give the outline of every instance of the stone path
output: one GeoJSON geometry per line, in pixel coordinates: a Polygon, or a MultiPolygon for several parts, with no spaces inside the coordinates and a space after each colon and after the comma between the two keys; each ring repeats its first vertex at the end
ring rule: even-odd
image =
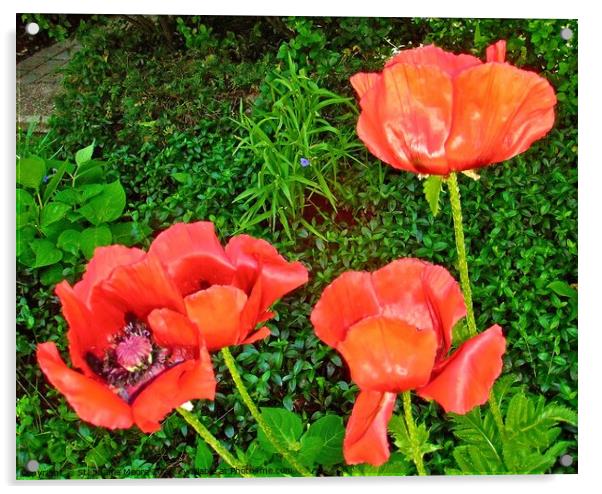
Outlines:
{"type": "Polygon", "coordinates": [[[47,129],[47,121],[54,108],[54,97],[60,90],[63,76],[59,71],[68,63],[71,57],[80,47],[75,40],[67,40],[46,48],[17,64],[17,125],[26,128],[33,122],[38,123],[36,131],[43,131],[47,129]]]}

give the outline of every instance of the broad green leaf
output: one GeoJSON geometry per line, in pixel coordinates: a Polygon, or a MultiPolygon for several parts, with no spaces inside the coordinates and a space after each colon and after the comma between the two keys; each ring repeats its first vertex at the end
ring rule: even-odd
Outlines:
{"type": "Polygon", "coordinates": [[[95,248],[99,246],[105,246],[110,244],[112,240],[112,236],[110,228],[105,224],[98,226],[85,229],[81,232],[79,244],[82,251],[87,259],[89,259],[93,256],[95,248]]]}
{"type": "Polygon", "coordinates": [[[47,204],[43,207],[41,211],[40,222],[40,226],[44,228],[62,219],[65,215],[72,207],[64,203],[56,202],[52,202],[47,204]]]}
{"type": "Polygon", "coordinates": [[[135,222],[121,222],[119,223],[114,223],[110,225],[113,239],[113,243],[122,245],[131,246],[142,241],[145,238],[151,233],[151,229],[146,225],[135,222]]]}
{"type": "Polygon", "coordinates": [[[438,215],[439,209],[439,201],[443,180],[441,176],[436,175],[432,175],[424,180],[423,185],[423,190],[427,201],[430,207],[432,213],[435,218],[438,215]]]}
{"type": "Polygon", "coordinates": [[[43,270],[40,276],[40,281],[43,285],[48,286],[53,285],[59,282],[63,279],[63,266],[59,263],[60,264],[55,264],[43,270]]]}
{"type": "Polygon", "coordinates": [[[77,151],[75,155],[75,160],[77,165],[80,166],[85,163],[91,160],[93,154],[94,148],[94,144],[90,145],[77,151]]]}
{"type": "Polygon", "coordinates": [[[192,182],[192,178],[191,174],[182,172],[171,173],[171,177],[178,182],[184,184],[188,184],[192,182]]]}
{"type": "Polygon", "coordinates": [[[303,439],[308,438],[320,438],[322,445],[315,457],[316,463],[323,465],[332,465],[343,461],[343,455],[342,450],[345,431],[342,418],[336,415],[326,415],[312,424],[304,435],[302,441],[302,450],[303,448],[303,439]]]}
{"type": "Polygon", "coordinates": [[[35,237],[36,231],[34,227],[29,226],[25,226],[25,227],[18,229],[16,233],[16,255],[20,262],[21,262],[28,266],[32,265],[35,259],[33,257],[33,252],[30,245],[32,241],[35,237]],[[22,256],[26,256],[32,259],[22,259],[22,256]]]}
{"type": "Polygon", "coordinates": [[[69,165],[68,161],[64,161],[59,167],[54,175],[50,179],[44,190],[42,201],[45,205],[48,202],[54,193],[57,187],[64,175],[69,165]]]}
{"type": "Polygon", "coordinates": [[[563,281],[557,280],[559,281],[554,281],[549,284],[548,288],[555,292],[557,295],[569,298],[577,298],[577,291],[567,283],[563,281]]]}
{"type": "Polygon", "coordinates": [[[207,444],[200,437],[197,441],[197,445],[195,454],[194,465],[195,469],[206,471],[206,470],[210,469],[213,463],[213,456],[207,444]]]}
{"type": "Polygon", "coordinates": [[[317,458],[324,443],[321,437],[304,435],[301,439],[300,444],[300,449],[297,453],[296,456],[301,463],[307,467],[312,467],[317,462],[317,458]]]}
{"type": "MultiPolygon", "coordinates": [[[[300,417],[293,413],[283,408],[276,408],[262,407],[261,414],[276,437],[276,439],[288,449],[298,449],[298,445],[297,441],[301,435],[303,430],[303,425],[300,417]]],[[[275,452],[275,449],[265,435],[262,429],[258,430],[258,440],[262,448],[271,453],[275,452]]]]}
{"type": "Polygon", "coordinates": [[[80,195],[75,189],[71,188],[67,188],[60,190],[54,194],[54,200],[60,202],[71,205],[79,204],[80,200],[80,195]]]}
{"type": "Polygon", "coordinates": [[[101,182],[104,176],[104,168],[95,161],[90,161],[78,168],[75,180],[75,185],[78,186],[86,184],[91,184],[101,182]]]}
{"type": "Polygon", "coordinates": [[[35,254],[35,261],[33,267],[38,268],[54,264],[60,261],[63,255],[61,251],[50,241],[43,239],[34,239],[30,244],[32,249],[35,254]]]}
{"type": "Polygon", "coordinates": [[[31,156],[31,157],[19,159],[17,163],[16,176],[17,183],[23,186],[37,190],[38,190],[41,183],[46,173],[46,166],[45,162],[42,158],[35,156],[31,156]]]}
{"type": "Polygon", "coordinates": [[[106,223],[114,221],[120,217],[125,207],[126,198],[124,189],[118,180],[114,182],[103,186],[102,192],[91,199],[78,210],[91,224],[96,226],[106,223]]]}
{"type": "Polygon", "coordinates": [[[85,457],[85,462],[87,466],[93,468],[97,468],[103,466],[108,463],[111,463],[112,459],[112,452],[108,445],[106,440],[102,439],[98,444],[88,451],[85,457]]]}
{"type": "Polygon", "coordinates": [[[68,252],[74,255],[78,253],[80,245],[80,232],[72,229],[62,231],[57,240],[57,246],[64,251],[68,252]]]}

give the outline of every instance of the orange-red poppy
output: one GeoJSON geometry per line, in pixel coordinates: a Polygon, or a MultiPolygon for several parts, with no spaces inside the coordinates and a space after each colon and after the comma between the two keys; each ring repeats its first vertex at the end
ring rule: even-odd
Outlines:
{"type": "Polygon", "coordinates": [[[135,423],[143,432],[154,432],[160,428],[159,422],[173,409],[192,399],[214,399],[216,383],[208,351],[232,345],[251,343],[271,334],[266,326],[255,331],[256,327],[274,315],[268,310],[274,301],[308,280],[307,270],[299,263],[286,262],[268,242],[243,235],[232,238],[224,250],[215,234],[212,222],[198,222],[191,224],[176,224],[157,236],[147,253],[139,249],[116,246],[97,248],[82,279],[72,287],[65,280],[55,288],[69,327],[67,334],[73,370],[62,361],[55,344],[51,342],[40,344],[37,351],[39,365],[51,383],[61,392],[82,419],[95,425],[113,429],[130,427],[135,423]]]}
{"type": "Polygon", "coordinates": [[[234,236],[223,249],[215,234],[213,224],[208,221],[189,224],[177,224],[158,235],[148,252],[158,257],[183,296],[187,315],[199,328],[210,351],[233,345],[253,343],[270,335],[269,329],[265,325],[256,330],[258,325],[270,319],[274,314],[268,310],[273,303],[287,293],[307,282],[308,270],[299,262],[289,262],[279,255],[276,249],[266,241],[245,235],[234,236]]]}
{"type": "Polygon", "coordinates": [[[499,41],[487,49],[487,63],[467,54],[456,55],[432,45],[402,51],[387,62],[381,73],[358,73],[351,77],[351,82],[359,97],[361,112],[357,126],[358,135],[372,154],[395,168],[422,174],[448,175],[451,171],[462,171],[482,167],[509,159],[528,149],[533,142],[543,137],[553,127],[556,99],[554,89],[545,79],[533,72],[519,69],[505,62],[506,42],[499,41]]]}
{"type": "Polygon", "coordinates": [[[500,327],[496,325],[460,345],[452,354],[448,355],[452,342],[452,328],[466,313],[463,295],[456,281],[444,268],[416,259],[407,258],[395,261],[375,272],[345,272],[326,287],[311,314],[311,320],[318,338],[341,352],[349,367],[352,380],[359,386],[360,392],[347,426],[344,444],[344,455],[347,464],[368,463],[378,466],[388,460],[387,424],[392,414],[397,393],[415,389],[420,397],[437,401],[446,411],[462,414],[487,401],[493,383],[501,372],[505,341],[500,327]]]}
{"type": "Polygon", "coordinates": [[[192,399],[214,399],[216,383],[209,354],[198,328],[184,315],[184,301],[158,259],[138,249],[115,246],[97,248],[82,279],[72,287],[66,280],[55,287],[68,325],[67,339],[73,369],[66,366],[53,342],[38,344],[37,355],[38,363],[48,379],[66,398],[80,418],[95,425],[113,429],[128,428],[135,424],[143,431],[149,433],[159,429],[161,420],[173,409],[192,399]]]}

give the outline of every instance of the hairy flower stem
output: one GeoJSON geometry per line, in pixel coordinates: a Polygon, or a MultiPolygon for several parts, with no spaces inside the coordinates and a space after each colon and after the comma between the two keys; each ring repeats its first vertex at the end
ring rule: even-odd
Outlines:
{"type": "Polygon", "coordinates": [[[452,171],[447,180],[448,187],[450,194],[450,202],[452,211],[456,248],[457,252],[461,283],[465,301],[467,314],[466,318],[470,335],[474,337],[477,333],[476,323],[474,313],[472,297],[465,246],[460,195],[456,173],[452,171]]]}
{"type": "Polygon", "coordinates": [[[297,461],[288,449],[288,445],[284,446],[279,442],[271,428],[263,418],[259,410],[251,398],[244,384],[236,366],[235,360],[227,347],[221,349],[221,353],[243,401],[256,421],[268,440],[276,450],[301,476],[310,477],[314,475],[297,461]]]}
{"type": "Polygon", "coordinates": [[[252,477],[248,474],[244,473],[245,465],[236,460],[221,444],[217,438],[211,434],[211,433],[193,414],[183,408],[179,407],[177,410],[191,427],[196,431],[198,435],[202,437],[205,442],[210,445],[213,449],[226,463],[240,472],[241,476],[246,477],[252,477]]]}
{"type": "MultiPolygon", "coordinates": [[[[477,333],[468,268],[466,254],[462,215],[460,193],[456,173],[451,172],[447,180],[448,187],[450,194],[450,201],[454,227],[456,248],[458,257],[462,289],[465,300],[467,316],[467,323],[470,335],[474,337],[477,333]]],[[[492,389],[489,400],[489,405],[497,427],[502,437],[505,435],[505,428],[500,409],[492,389]]]]}
{"type": "Polygon", "coordinates": [[[411,445],[413,459],[419,475],[423,476],[427,475],[424,465],[422,456],[419,449],[419,446],[416,435],[416,425],[413,417],[411,403],[411,391],[407,391],[402,394],[403,398],[403,406],[406,424],[411,445]]]}

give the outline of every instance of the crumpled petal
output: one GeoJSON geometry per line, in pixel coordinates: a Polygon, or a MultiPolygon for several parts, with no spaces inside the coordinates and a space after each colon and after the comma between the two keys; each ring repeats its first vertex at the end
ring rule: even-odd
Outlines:
{"type": "Polygon", "coordinates": [[[429,380],[434,364],[437,347],[437,339],[434,331],[422,331],[402,320],[380,316],[374,316],[362,320],[350,328],[345,339],[338,344],[337,348],[349,366],[352,380],[363,390],[398,393],[425,385],[429,380]]]}
{"type": "Polygon", "coordinates": [[[245,235],[239,235],[232,238],[228,243],[225,249],[227,255],[237,270],[233,284],[250,295],[255,283],[260,279],[262,283],[261,300],[258,306],[258,314],[263,313],[277,300],[289,292],[308,282],[308,271],[300,262],[290,262],[283,258],[272,245],[262,239],[258,239],[245,235]]]}
{"type": "Polygon", "coordinates": [[[397,63],[384,69],[381,77],[364,96],[361,103],[362,109],[357,128],[358,135],[372,153],[392,166],[414,172],[446,175],[449,171],[445,154],[445,144],[452,124],[452,108],[453,88],[451,76],[434,65],[411,65],[403,63],[397,63]]]}
{"type": "Polygon", "coordinates": [[[437,373],[427,385],[417,390],[417,394],[425,399],[434,399],[448,412],[464,414],[476,406],[483,404],[487,401],[494,382],[501,373],[503,364],[502,357],[505,351],[506,342],[499,325],[494,325],[487,330],[473,337],[461,345],[443,365],[439,367],[437,373]]]}
{"type": "Polygon", "coordinates": [[[392,414],[397,394],[371,391],[361,391],[356,400],[351,416],[347,425],[343,446],[344,457],[347,464],[367,463],[376,466],[381,465],[387,461],[390,453],[387,437],[387,426],[392,414]]]}
{"type": "Polygon", "coordinates": [[[242,335],[241,320],[241,313],[247,301],[247,295],[237,287],[215,285],[207,289],[197,292],[185,298],[186,311],[189,317],[198,327],[210,351],[218,350],[224,347],[238,344],[246,334],[242,335]]]}
{"type": "Polygon", "coordinates": [[[455,54],[444,50],[434,45],[428,45],[412,49],[402,50],[385,64],[386,68],[400,63],[414,65],[432,65],[447,73],[450,77],[454,77],[468,68],[482,64],[481,60],[471,55],[465,54],[455,54]]]}
{"type": "Polygon", "coordinates": [[[197,222],[189,224],[177,223],[158,235],[149,248],[149,254],[156,255],[166,267],[168,273],[184,296],[198,290],[204,282],[209,285],[216,284],[224,285],[230,283],[234,275],[234,268],[228,258],[215,233],[214,226],[211,222],[197,222]]]}
{"type": "Polygon", "coordinates": [[[159,346],[169,348],[187,347],[196,349],[200,343],[200,333],[196,325],[185,316],[179,313],[169,309],[155,309],[149,315],[147,320],[152,331],[153,338],[159,346]]]}
{"type": "Polygon", "coordinates": [[[353,272],[349,271],[342,274],[323,290],[322,294],[311,313],[311,320],[317,336],[328,345],[336,347],[340,341],[344,339],[349,328],[359,321],[367,317],[380,313],[380,307],[373,287],[370,273],[364,272],[353,272]]]}
{"type": "Polygon", "coordinates": [[[193,399],[214,399],[216,383],[210,357],[206,349],[202,347],[200,359],[196,360],[187,360],[167,370],[152,381],[140,393],[135,399],[132,405],[132,411],[135,422],[144,433],[152,433],[160,429],[160,421],[170,412],[184,403],[193,399]]]}
{"type": "Polygon", "coordinates": [[[111,429],[123,429],[131,427],[133,423],[131,407],[102,383],[68,368],[60,356],[53,342],[39,344],[37,348],[37,359],[40,367],[52,385],[62,393],[81,419],[94,425],[111,429]]]}
{"type": "Polygon", "coordinates": [[[499,62],[501,63],[505,62],[506,50],[506,40],[501,40],[489,46],[486,50],[486,58],[487,62],[499,62]]]}
{"type": "Polygon", "coordinates": [[[488,63],[462,72],[454,81],[453,125],[445,147],[451,169],[457,171],[480,167],[506,160],[528,149],[531,144],[545,135],[553,127],[556,98],[553,88],[546,80],[535,73],[519,69],[508,64],[488,63]]]}

